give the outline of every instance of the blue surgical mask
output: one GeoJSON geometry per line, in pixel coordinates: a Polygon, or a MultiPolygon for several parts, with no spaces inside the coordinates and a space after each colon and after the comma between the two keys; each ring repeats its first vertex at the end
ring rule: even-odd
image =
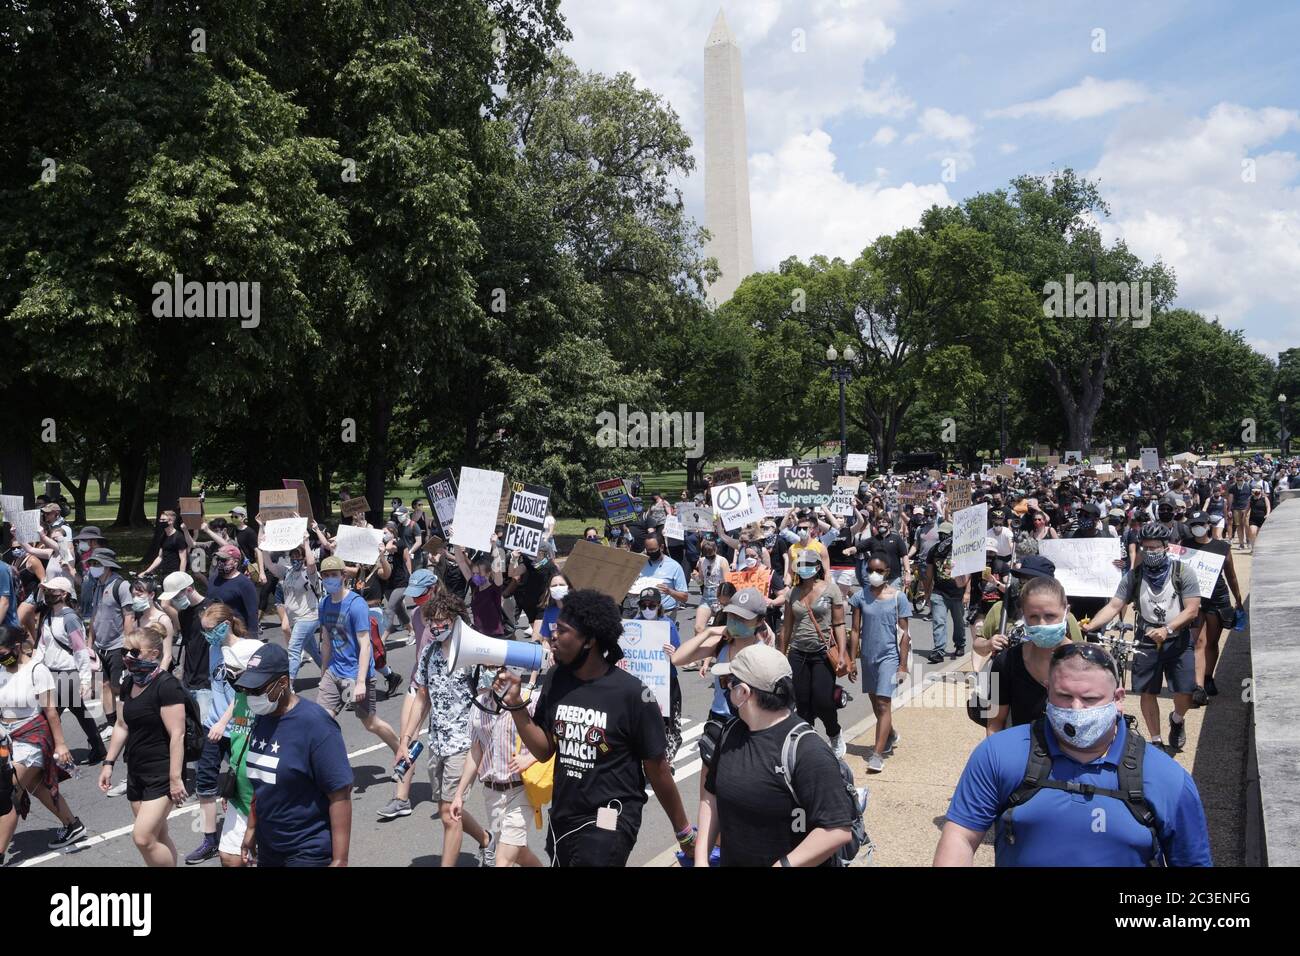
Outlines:
{"type": "Polygon", "coordinates": [[[1117,704],[1113,701],[1107,704],[1083,709],[1062,708],[1049,703],[1046,707],[1046,715],[1060,741],[1079,749],[1087,749],[1095,745],[1116,723],[1118,712],[1117,704]]]}
{"type": "Polygon", "coordinates": [[[102,566],[94,565],[89,568],[90,575],[94,578],[98,578],[102,576],[105,570],[102,566]]]}
{"type": "Polygon", "coordinates": [[[802,565],[796,567],[796,572],[800,578],[806,580],[812,578],[817,572],[817,567],[810,565],[802,565]]]}
{"type": "Polygon", "coordinates": [[[203,630],[203,634],[205,638],[211,646],[219,646],[224,643],[229,633],[230,627],[229,622],[222,622],[213,628],[203,630]]]}
{"type": "Polygon", "coordinates": [[[341,590],[343,582],[341,577],[330,577],[322,577],[322,584],[326,592],[332,595],[336,594],[341,590]]]}
{"type": "Polygon", "coordinates": [[[1056,647],[1066,639],[1067,625],[1064,620],[1056,624],[1048,624],[1030,625],[1026,627],[1026,636],[1037,646],[1044,649],[1048,649],[1056,647]]]}
{"type": "Polygon", "coordinates": [[[746,638],[754,635],[756,628],[756,622],[750,621],[744,621],[732,619],[728,621],[727,626],[728,632],[737,637],[746,638]]]}

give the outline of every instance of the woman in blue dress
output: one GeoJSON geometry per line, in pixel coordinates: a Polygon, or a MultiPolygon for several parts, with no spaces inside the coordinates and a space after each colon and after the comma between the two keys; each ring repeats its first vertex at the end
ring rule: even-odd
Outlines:
{"type": "Polygon", "coordinates": [[[868,563],[867,585],[850,599],[849,603],[853,610],[851,679],[856,676],[857,658],[861,658],[863,690],[869,695],[876,719],[876,744],[867,761],[868,772],[877,773],[883,771],[883,757],[892,753],[900,738],[892,729],[892,697],[897,687],[906,680],[910,655],[908,620],[914,612],[905,594],[888,583],[888,564],[883,558],[873,557],[868,563]]]}

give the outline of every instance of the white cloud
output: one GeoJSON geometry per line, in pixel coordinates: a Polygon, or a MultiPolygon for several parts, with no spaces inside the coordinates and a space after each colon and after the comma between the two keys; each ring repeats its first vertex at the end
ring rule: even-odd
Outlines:
{"type": "Polygon", "coordinates": [[[1001,155],[1009,155],[1015,153],[1019,147],[1015,144],[1011,143],[1001,143],[998,148],[1001,155]]]}
{"type": "Polygon", "coordinates": [[[1156,112],[1134,117],[1114,131],[1089,178],[1098,179],[1113,216],[1101,224],[1107,239],[1123,238],[1135,254],[1148,261],[1161,257],[1178,275],[1178,305],[1220,317],[1226,326],[1244,329],[1248,337],[1276,348],[1279,343],[1300,344],[1300,321],[1293,319],[1294,290],[1300,279],[1300,164],[1295,153],[1271,148],[1274,141],[1300,130],[1300,112],[1273,108],[1252,109],[1222,102],[1204,116],[1188,120],[1156,112]],[[1255,161],[1255,182],[1242,181],[1242,159],[1255,161]]]}
{"type": "Polygon", "coordinates": [[[892,127],[887,125],[881,127],[871,139],[871,145],[887,146],[894,142],[897,137],[897,131],[892,127]]]}
{"type": "Polygon", "coordinates": [[[896,187],[884,186],[878,169],[878,180],[861,184],[848,181],[836,168],[829,135],[820,129],[790,137],[775,153],[760,153],[750,159],[752,216],[755,228],[755,256],[757,268],[770,270],[791,254],[806,258],[817,253],[852,260],[876,237],[918,224],[921,213],[933,205],[950,205],[952,201],[943,185],[906,183],[896,187]]]}
{"type": "Polygon", "coordinates": [[[1075,86],[1061,90],[1043,99],[1023,102],[1001,109],[987,111],[987,116],[1017,119],[1029,116],[1040,116],[1063,120],[1075,120],[1095,117],[1119,109],[1146,101],[1150,95],[1142,85],[1128,80],[1104,81],[1088,76],[1075,86]]]}
{"type": "Polygon", "coordinates": [[[946,141],[951,141],[963,147],[969,146],[973,140],[976,127],[970,120],[963,116],[949,113],[941,108],[931,107],[923,111],[918,120],[918,129],[922,135],[946,141]]]}

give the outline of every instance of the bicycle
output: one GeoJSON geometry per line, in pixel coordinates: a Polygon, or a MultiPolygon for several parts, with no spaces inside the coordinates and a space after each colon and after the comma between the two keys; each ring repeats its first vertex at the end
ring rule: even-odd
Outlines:
{"type": "Polygon", "coordinates": [[[1124,687],[1128,676],[1131,672],[1133,659],[1138,654],[1146,654],[1146,650],[1139,647],[1135,640],[1125,638],[1124,634],[1135,631],[1135,625],[1116,621],[1105,628],[1101,635],[1097,635],[1097,642],[1110,653],[1116,664],[1120,686],[1124,687]]]}

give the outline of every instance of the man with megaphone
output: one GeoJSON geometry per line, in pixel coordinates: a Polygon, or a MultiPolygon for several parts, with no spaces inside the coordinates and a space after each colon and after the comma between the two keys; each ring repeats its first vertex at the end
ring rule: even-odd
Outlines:
{"type": "Polygon", "coordinates": [[[521,696],[519,676],[504,668],[498,673],[493,689],[503,707],[510,710],[524,745],[539,762],[556,757],[554,787],[546,845],[553,866],[625,866],[639,832],[647,777],[671,823],[684,853],[692,854],[696,832],[688,820],[667,759],[664,723],[655,696],[639,679],[614,665],[623,656],[619,644],[623,623],[617,602],[599,591],[584,589],[567,593],[551,640],[555,662],[531,717],[521,696]]]}

